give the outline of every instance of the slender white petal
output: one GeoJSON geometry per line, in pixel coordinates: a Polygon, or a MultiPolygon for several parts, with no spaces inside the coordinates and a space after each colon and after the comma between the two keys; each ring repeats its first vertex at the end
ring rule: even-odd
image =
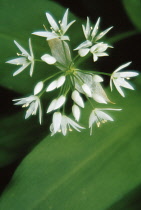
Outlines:
{"type": "Polygon", "coordinates": [[[88,97],[92,97],[92,94],[90,89],[88,85],[87,84],[83,84],[82,87],[83,91],[85,92],[88,97]]]}
{"type": "Polygon", "coordinates": [[[63,17],[61,27],[63,31],[64,33],[67,26],[68,14],[68,9],[67,9],[63,17]]]}
{"type": "Polygon", "coordinates": [[[102,111],[98,110],[97,109],[96,113],[100,119],[109,120],[110,121],[114,121],[112,117],[102,111]]]}
{"type": "Polygon", "coordinates": [[[20,45],[18,44],[19,43],[14,40],[14,42],[19,49],[23,54],[24,55],[28,57],[29,56],[30,56],[28,52],[20,45]]]}
{"type": "Polygon", "coordinates": [[[131,89],[134,90],[133,86],[131,85],[127,82],[126,82],[124,78],[117,78],[119,79],[115,79],[115,82],[119,85],[125,88],[131,89]]]}
{"type": "Polygon", "coordinates": [[[34,62],[31,63],[30,72],[30,76],[34,75],[33,74],[34,66],[34,62]]]}
{"type": "Polygon", "coordinates": [[[74,117],[76,121],[79,121],[80,117],[80,108],[76,105],[74,104],[72,107],[72,112],[74,117]]]}
{"type": "Polygon", "coordinates": [[[55,104],[56,106],[57,99],[54,99],[50,104],[47,110],[47,114],[48,113],[54,110],[55,108],[55,104]]]}
{"type": "Polygon", "coordinates": [[[50,65],[55,63],[56,61],[56,59],[52,56],[48,54],[44,54],[41,58],[42,60],[48,64],[50,64],[50,65]]]}
{"type": "Polygon", "coordinates": [[[59,108],[65,103],[66,99],[66,97],[62,95],[57,99],[54,109],[55,110],[59,108]]]}
{"type": "Polygon", "coordinates": [[[56,133],[60,128],[62,116],[60,112],[55,112],[53,115],[53,124],[54,132],[56,133]]]}
{"type": "Polygon", "coordinates": [[[132,62],[127,62],[129,63],[126,63],[117,68],[114,72],[114,73],[119,71],[124,68],[130,65],[131,63],[132,62]]]}
{"type": "Polygon", "coordinates": [[[13,76],[15,76],[23,71],[30,63],[28,63],[26,64],[21,67],[16,71],[13,73],[13,76]]]}
{"type": "Polygon", "coordinates": [[[48,38],[54,36],[52,35],[57,36],[51,32],[45,31],[37,31],[39,32],[34,32],[31,34],[35,35],[48,38]]]}
{"type": "Polygon", "coordinates": [[[53,29],[56,31],[60,30],[59,29],[59,28],[56,22],[52,16],[48,13],[46,13],[46,18],[47,16],[48,21],[53,29]]]}
{"type": "Polygon", "coordinates": [[[25,57],[21,57],[13,59],[12,59],[6,62],[7,63],[17,65],[22,65],[27,63],[28,65],[28,63],[25,57]]]}
{"type": "Polygon", "coordinates": [[[81,107],[84,108],[84,103],[82,98],[77,90],[74,90],[72,94],[72,98],[76,104],[77,104],[81,107]]]}
{"type": "Polygon", "coordinates": [[[119,73],[120,77],[127,78],[134,77],[139,75],[139,73],[135,72],[121,72],[119,73]]]}
{"type": "Polygon", "coordinates": [[[110,27],[102,32],[96,37],[96,41],[100,39],[113,28],[113,27],[114,26],[110,27]]]}
{"type": "Polygon", "coordinates": [[[98,59],[98,57],[94,52],[93,56],[93,60],[95,63],[98,59]]]}
{"type": "Polygon", "coordinates": [[[99,17],[96,23],[91,35],[93,39],[96,35],[99,27],[100,20],[100,17],[99,17]]]}
{"type": "Polygon", "coordinates": [[[125,97],[124,93],[120,87],[121,86],[117,84],[119,83],[115,82],[117,81],[113,79],[114,84],[119,93],[124,97],[125,97]]]}
{"type": "Polygon", "coordinates": [[[61,87],[64,83],[66,79],[66,77],[64,76],[63,76],[59,77],[59,79],[57,81],[57,88],[61,87]]]}
{"type": "Polygon", "coordinates": [[[51,82],[49,86],[47,87],[46,92],[52,91],[53,90],[57,88],[57,80],[56,80],[52,82],[51,82]]]}
{"type": "Polygon", "coordinates": [[[42,90],[43,86],[43,82],[41,81],[37,83],[34,89],[34,95],[36,95],[42,90]]]}

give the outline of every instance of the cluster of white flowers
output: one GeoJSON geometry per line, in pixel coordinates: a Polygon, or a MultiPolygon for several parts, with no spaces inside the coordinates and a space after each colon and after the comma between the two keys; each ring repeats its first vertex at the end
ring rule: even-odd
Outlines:
{"type": "Polygon", "coordinates": [[[111,46],[101,41],[102,37],[110,31],[112,27],[108,28],[99,34],[99,29],[100,19],[99,17],[94,27],[91,27],[89,18],[87,18],[86,26],[82,25],[84,36],[86,40],[73,50],[79,52],[74,59],[72,59],[70,49],[68,43],[71,40],[65,34],[69,28],[75,21],[68,22],[68,9],[67,9],[61,21],[57,23],[49,13],[46,13],[47,19],[51,27],[51,31],[48,31],[45,26],[45,31],[33,32],[34,35],[45,37],[52,53],[42,55],[40,60],[35,59],[33,53],[31,43],[31,39],[29,39],[29,44],[30,54],[20,45],[15,40],[14,42],[21,52],[21,54],[17,54],[18,58],[7,61],[10,64],[20,65],[21,67],[13,74],[14,76],[20,73],[30,65],[30,77],[33,74],[34,62],[38,60],[57,67],[59,72],[52,74],[52,75],[37,83],[34,89],[34,94],[24,98],[12,100],[16,101],[15,105],[23,105],[23,107],[28,107],[26,112],[25,119],[32,115],[36,115],[38,110],[40,125],[42,120],[42,112],[40,100],[44,93],[59,89],[55,98],[49,102],[51,103],[47,108],[47,113],[53,112],[52,122],[50,127],[51,135],[53,135],[58,132],[62,132],[63,135],[67,135],[67,131],[74,129],[80,132],[80,129],[85,129],[77,123],[80,119],[81,113],[81,109],[85,108],[84,97],[88,100],[92,106],[92,110],[90,114],[89,121],[90,134],[92,134],[92,130],[93,124],[96,124],[98,128],[102,123],[113,120],[105,111],[111,110],[118,111],[122,109],[106,108],[96,108],[94,102],[105,104],[112,103],[108,97],[102,86],[103,78],[99,75],[103,74],[104,75],[110,76],[110,86],[112,91],[112,84],[114,84],[119,93],[124,97],[124,93],[121,87],[131,89],[135,89],[125,80],[138,75],[138,73],[131,71],[119,71],[130,65],[131,62],[126,63],[117,68],[112,74],[107,73],[84,70],[79,69],[75,64],[76,60],[80,59],[90,53],[93,55],[93,61],[96,62],[100,56],[108,56],[106,50],[111,46]],[[65,115],[65,109],[69,104],[67,103],[71,103],[74,120],[65,115]],[[72,102],[68,102],[67,97],[71,96],[72,102]]]}

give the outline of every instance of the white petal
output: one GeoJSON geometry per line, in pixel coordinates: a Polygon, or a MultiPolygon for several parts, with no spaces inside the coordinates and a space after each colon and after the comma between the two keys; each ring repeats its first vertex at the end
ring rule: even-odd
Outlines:
{"type": "Polygon", "coordinates": [[[24,65],[18,69],[18,70],[14,72],[13,76],[15,76],[23,71],[30,63],[26,63],[28,64],[24,65]]]}
{"type": "Polygon", "coordinates": [[[97,110],[96,112],[97,116],[101,119],[99,120],[105,120],[114,121],[110,116],[102,111],[97,110]]]}
{"type": "Polygon", "coordinates": [[[80,117],[80,108],[76,105],[74,104],[72,107],[72,112],[74,117],[76,121],[79,121],[80,117]]]}
{"type": "Polygon", "coordinates": [[[14,42],[21,52],[28,57],[29,56],[30,56],[28,52],[20,45],[18,44],[19,43],[14,40],[14,42]]]}
{"type": "Polygon", "coordinates": [[[103,82],[104,81],[102,77],[98,75],[94,75],[93,77],[93,81],[96,82],[103,82]]]}
{"type": "Polygon", "coordinates": [[[122,86],[122,87],[134,90],[133,86],[131,85],[126,81],[124,80],[126,79],[120,78],[118,79],[116,79],[116,83],[118,83],[118,85],[122,86]]]}
{"type": "Polygon", "coordinates": [[[113,27],[114,26],[110,27],[102,32],[96,37],[96,41],[100,39],[113,28],[113,27]]]}
{"type": "Polygon", "coordinates": [[[88,40],[87,40],[82,43],[76,48],[73,50],[78,50],[82,48],[87,48],[91,46],[92,44],[92,42],[88,40]]]}
{"type": "Polygon", "coordinates": [[[66,77],[64,76],[63,76],[59,77],[59,79],[57,81],[57,88],[61,87],[64,83],[66,79],[66,77]]]}
{"type": "Polygon", "coordinates": [[[30,54],[33,60],[34,57],[32,48],[31,39],[29,37],[29,44],[30,54]]]}
{"type": "Polygon", "coordinates": [[[66,97],[62,95],[63,96],[60,96],[57,100],[55,105],[54,110],[59,108],[65,103],[66,97]]]}
{"type": "Polygon", "coordinates": [[[127,62],[129,63],[126,63],[117,68],[114,72],[117,72],[126,67],[130,65],[131,63],[132,62],[127,62]]]}
{"type": "Polygon", "coordinates": [[[62,19],[61,27],[63,32],[64,32],[65,34],[67,25],[68,15],[68,9],[67,9],[62,19]]]}
{"type": "Polygon", "coordinates": [[[60,128],[62,116],[60,112],[55,112],[53,115],[53,124],[54,132],[56,133],[60,128]]]}
{"type": "Polygon", "coordinates": [[[89,52],[89,48],[84,48],[86,49],[80,49],[78,52],[81,57],[82,57],[86,56],[89,52]]]}
{"type": "Polygon", "coordinates": [[[46,54],[44,55],[40,58],[48,64],[50,64],[50,65],[55,63],[56,61],[56,59],[54,57],[49,55],[50,54],[46,54]]]}
{"type": "Polygon", "coordinates": [[[117,83],[115,79],[113,79],[114,84],[119,93],[124,97],[125,97],[124,93],[120,87],[117,83]]]}
{"type": "Polygon", "coordinates": [[[34,112],[35,106],[35,102],[32,102],[29,107],[27,111],[26,112],[25,119],[26,119],[34,112]]]}
{"type": "Polygon", "coordinates": [[[58,99],[54,99],[50,104],[47,110],[47,113],[52,112],[50,111],[54,110],[57,100],[58,99]]]}
{"type": "Polygon", "coordinates": [[[29,61],[28,63],[25,57],[20,57],[18,58],[12,59],[6,62],[7,63],[17,65],[21,65],[29,63],[29,61]]]}
{"type": "Polygon", "coordinates": [[[34,89],[34,95],[36,95],[42,90],[43,86],[43,82],[41,81],[37,83],[34,89]]]}
{"type": "Polygon", "coordinates": [[[88,85],[87,84],[83,84],[82,87],[83,91],[87,94],[88,97],[92,97],[92,94],[90,89],[88,85]]]}
{"type": "Polygon", "coordinates": [[[96,23],[91,35],[92,35],[92,38],[94,38],[98,30],[99,25],[100,21],[100,17],[99,17],[96,23]]]}
{"type": "Polygon", "coordinates": [[[44,31],[40,31],[38,32],[34,32],[31,34],[43,37],[47,37],[45,38],[49,37],[52,37],[54,34],[51,32],[44,31]]]}
{"type": "Polygon", "coordinates": [[[132,77],[137,76],[140,74],[136,72],[121,72],[119,73],[120,77],[128,78],[132,77]]]}
{"type": "Polygon", "coordinates": [[[104,52],[99,52],[101,53],[97,53],[95,54],[99,57],[108,56],[108,54],[104,52]]]}
{"type": "Polygon", "coordinates": [[[95,93],[92,95],[94,100],[99,103],[102,103],[107,104],[106,100],[104,99],[105,98],[100,95],[95,93]]]}
{"type": "Polygon", "coordinates": [[[83,100],[78,91],[74,90],[76,91],[73,91],[72,96],[72,98],[76,104],[77,104],[81,107],[84,108],[84,104],[83,100]]]}
{"type": "Polygon", "coordinates": [[[35,61],[31,62],[30,72],[30,76],[32,76],[34,68],[34,62],[35,61]]]}
{"type": "Polygon", "coordinates": [[[95,63],[98,59],[97,55],[94,53],[93,56],[93,60],[95,63]]]}
{"type": "Polygon", "coordinates": [[[54,30],[57,31],[59,30],[59,28],[56,22],[53,18],[49,13],[46,13],[46,14],[48,21],[54,30]]]}
{"type": "Polygon", "coordinates": [[[49,86],[47,87],[46,92],[52,91],[53,90],[57,88],[57,80],[56,80],[52,82],[51,82],[49,86]]]}

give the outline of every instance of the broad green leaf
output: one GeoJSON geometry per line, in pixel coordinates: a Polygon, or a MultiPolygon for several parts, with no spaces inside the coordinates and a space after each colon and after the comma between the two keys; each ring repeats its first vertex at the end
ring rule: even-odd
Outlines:
{"type": "Polygon", "coordinates": [[[141,30],[141,1],[139,0],[122,0],[123,4],[128,15],[130,19],[137,29],[141,30]]]}
{"type": "MultiPolygon", "coordinates": [[[[40,58],[44,53],[50,53],[50,51],[45,38],[35,36],[30,33],[40,30],[44,30],[43,24],[48,28],[50,27],[46,18],[45,13],[49,12],[54,16],[57,21],[61,19],[66,9],[54,2],[46,0],[40,0],[42,1],[34,0],[29,0],[22,1],[12,0],[14,1],[6,0],[1,0],[0,5],[0,19],[2,24],[0,26],[1,29],[0,34],[0,85],[20,93],[31,93],[34,87],[38,81],[47,77],[51,74],[57,70],[53,67],[44,63],[36,63],[32,79],[29,75],[29,67],[17,76],[13,77],[12,74],[17,70],[19,66],[7,64],[5,62],[13,58],[17,57],[16,53],[19,52],[13,41],[16,40],[22,46],[27,50],[29,49],[28,44],[28,40],[30,36],[32,40],[33,50],[36,58],[40,58]]],[[[69,20],[77,20],[76,24],[73,24],[68,33],[73,39],[73,47],[76,47],[77,43],[83,37],[83,33],[73,33],[73,29],[75,31],[81,28],[80,20],[73,15],[69,11],[69,20]]]]}
{"type": "MultiPolygon", "coordinates": [[[[70,133],[64,138],[60,133],[53,137],[46,137],[43,141],[39,143],[31,153],[25,157],[21,164],[16,171],[10,183],[4,193],[0,201],[1,203],[1,210],[17,209],[25,210],[38,209],[42,210],[46,209],[59,210],[75,210],[82,209],[93,210],[91,209],[100,210],[107,209],[109,208],[141,184],[141,163],[141,149],[140,133],[141,125],[140,111],[141,103],[139,89],[133,92],[126,91],[127,96],[124,100],[118,93],[114,95],[116,101],[119,109],[119,105],[124,111],[113,113],[112,114],[116,121],[112,123],[107,123],[98,129],[94,128],[93,134],[90,138],[88,129],[78,134],[74,131],[70,133]]],[[[87,122],[87,118],[90,112],[90,107],[87,105],[87,110],[83,115],[81,120],[87,122]]],[[[137,79],[138,89],[140,84],[137,79]]],[[[118,209],[120,209],[120,202],[118,205],[118,209]]]]}

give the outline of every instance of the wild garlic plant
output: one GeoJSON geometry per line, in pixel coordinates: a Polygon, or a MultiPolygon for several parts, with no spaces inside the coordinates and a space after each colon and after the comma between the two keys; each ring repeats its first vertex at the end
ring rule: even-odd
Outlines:
{"type": "MultiPolygon", "coordinates": [[[[98,128],[102,123],[109,121],[113,121],[112,117],[105,112],[110,111],[119,111],[122,109],[108,108],[97,108],[97,103],[103,104],[112,103],[109,99],[105,91],[102,86],[103,78],[99,75],[106,75],[110,77],[110,86],[112,91],[114,84],[119,93],[124,97],[124,93],[121,87],[131,89],[135,88],[125,80],[138,75],[138,73],[131,71],[124,71],[124,68],[129,66],[131,62],[126,63],[117,68],[112,74],[79,69],[76,64],[77,61],[88,54],[92,54],[93,58],[93,62],[95,62],[103,56],[108,56],[107,49],[113,47],[102,41],[103,36],[109,32],[113,28],[111,27],[99,33],[100,18],[99,17],[94,27],[91,26],[89,18],[87,18],[86,26],[82,25],[85,40],[77,47],[73,50],[77,53],[76,57],[72,58],[69,45],[70,39],[66,34],[67,31],[75,21],[75,19],[68,24],[68,8],[60,21],[57,23],[49,13],[45,13],[50,26],[51,31],[46,30],[32,33],[38,36],[45,37],[50,48],[51,54],[45,54],[41,56],[40,61],[44,62],[48,65],[53,65],[57,67],[58,71],[57,73],[52,73],[52,75],[37,83],[32,94],[27,97],[19,99],[14,99],[15,105],[20,105],[27,108],[25,119],[32,115],[39,113],[39,122],[42,123],[42,116],[41,99],[44,94],[59,89],[54,99],[50,100],[50,104],[47,108],[47,113],[53,113],[52,122],[50,128],[51,136],[61,131],[63,135],[67,135],[67,131],[74,129],[80,132],[84,127],[78,124],[81,114],[81,110],[85,108],[84,97],[90,102],[92,108],[88,122],[90,130],[90,134],[92,134],[92,130],[93,124],[96,124],[98,128]],[[67,116],[65,110],[68,105],[68,97],[71,97],[72,103],[72,111],[73,119],[67,116]]],[[[31,43],[31,39],[29,39],[29,47],[30,53],[25,50],[18,42],[14,41],[19,50],[21,51],[17,58],[7,61],[10,64],[20,65],[20,68],[12,75],[14,76],[20,73],[30,65],[30,76],[32,76],[35,62],[31,43]]]]}

